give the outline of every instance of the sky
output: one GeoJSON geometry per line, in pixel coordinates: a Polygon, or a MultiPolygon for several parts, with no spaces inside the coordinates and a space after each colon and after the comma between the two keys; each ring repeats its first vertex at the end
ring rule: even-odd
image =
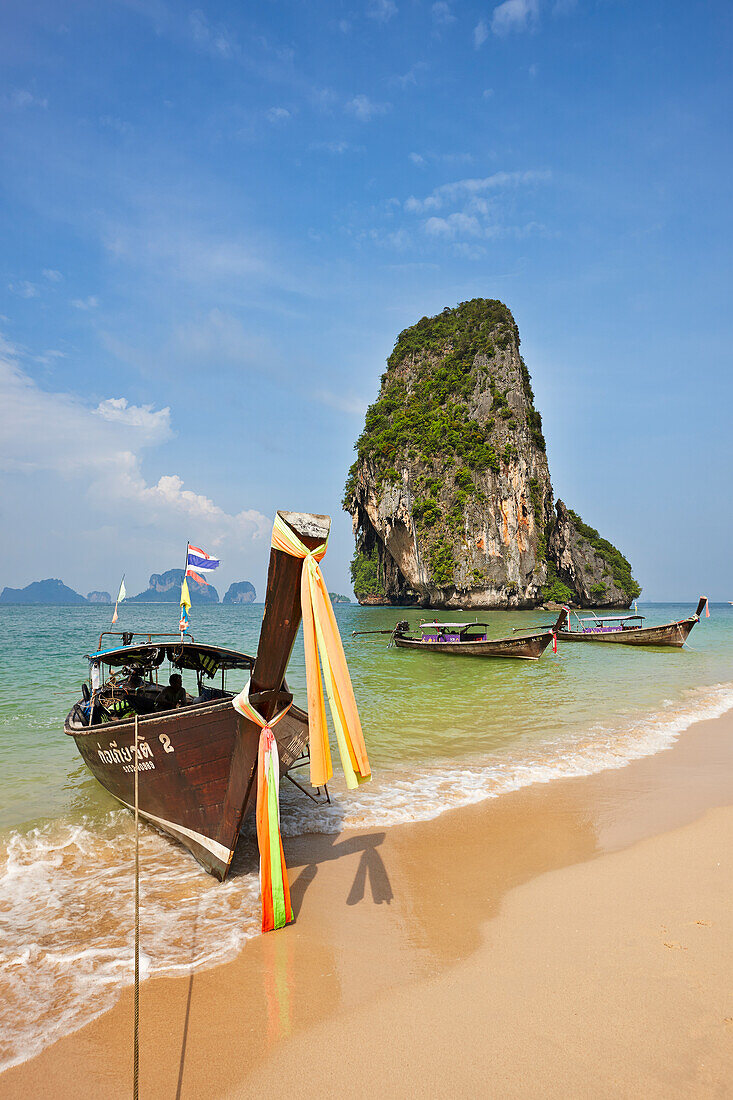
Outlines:
{"type": "Polygon", "coordinates": [[[514,312],[543,420],[554,492],[629,556],[646,600],[733,599],[731,477],[731,65],[733,10],[728,4],[594,0],[506,0],[498,4],[443,0],[271,0],[191,4],[162,0],[4,0],[0,19],[0,587],[54,576],[80,591],[115,590],[124,571],[129,592],[145,588],[149,574],[182,565],[187,539],[222,559],[216,587],[249,578],[263,594],[272,518],[277,508],[331,513],[334,527],[324,571],[330,589],[350,593],[351,521],[339,505],[355,442],[398,332],[425,316],[473,297],[500,298],[514,312]]]}

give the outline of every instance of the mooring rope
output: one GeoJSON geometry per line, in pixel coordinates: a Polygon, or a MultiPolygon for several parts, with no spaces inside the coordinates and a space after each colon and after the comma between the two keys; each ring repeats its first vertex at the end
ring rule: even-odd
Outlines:
{"type": "Polygon", "coordinates": [[[134,1031],[133,1054],[133,1100],[138,1100],[139,1078],[139,830],[138,823],[139,817],[138,760],[138,715],[135,713],[134,738],[134,755],[135,759],[134,780],[135,853],[135,924],[134,947],[134,1031]]]}

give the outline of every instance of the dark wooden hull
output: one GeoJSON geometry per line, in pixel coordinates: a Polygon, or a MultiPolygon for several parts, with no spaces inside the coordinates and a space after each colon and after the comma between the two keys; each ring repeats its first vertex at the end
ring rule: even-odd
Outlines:
{"type": "MultiPolygon", "coordinates": [[[[244,815],[255,806],[257,782],[256,768],[260,729],[235,711],[229,699],[139,718],[140,759],[139,778],[139,808],[141,815],[184,845],[205,869],[221,881],[227,876],[244,815]]],[[[78,750],[93,775],[109,793],[131,809],[134,803],[134,719],[77,729],[69,727],[68,720],[64,731],[75,739],[78,750]]],[[[275,727],[282,773],[292,766],[308,743],[307,714],[294,706],[275,727]]]]}
{"type": "Polygon", "coordinates": [[[440,653],[444,655],[509,658],[528,660],[538,660],[552,640],[552,631],[546,631],[538,634],[511,638],[480,641],[448,642],[426,641],[395,635],[394,643],[397,647],[406,648],[423,652],[440,653]]]}
{"type": "Polygon", "coordinates": [[[602,633],[585,633],[570,631],[558,631],[558,639],[562,641],[572,641],[606,643],[640,646],[660,646],[681,648],[698,620],[695,615],[687,619],[658,626],[602,633]]]}

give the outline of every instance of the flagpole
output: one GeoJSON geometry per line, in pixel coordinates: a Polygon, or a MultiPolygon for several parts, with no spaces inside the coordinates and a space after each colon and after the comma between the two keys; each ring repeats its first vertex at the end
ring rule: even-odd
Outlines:
{"type": "Polygon", "coordinates": [[[124,572],[118,590],[118,595],[115,602],[115,606],[113,615],[112,624],[116,622],[118,617],[117,612],[118,611],[119,595],[125,578],[125,574],[124,572]]]}
{"type": "MultiPolygon", "coordinates": [[[[184,574],[182,580],[182,587],[186,581],[188,565],[189,551],[190,544],[190,540],[188,540],[186,546],[186,552],[184,570],[184,574]]],[[[179,630],[180,628],[180,609],[179,611],[179,630]]],[[[182,641],[184,632],[180,631],[182,641]]],[[[183,586],[181,590],[183,590],[183,586]]]]}

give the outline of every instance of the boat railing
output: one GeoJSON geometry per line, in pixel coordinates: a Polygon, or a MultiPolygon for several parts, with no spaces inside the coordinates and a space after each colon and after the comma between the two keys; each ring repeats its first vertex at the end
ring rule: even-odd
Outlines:
{"type": "Polygon", "coordinates": [[[105,637],[117,637],[122,638],[122,646],[131,645],[134,638],[145,639],[148,643],[152,643],[153,639],[166,638],[173,638],[183,642],[193,642],[194,638],[192,634],[187,633],[183,635],[178,632],[157,633],[135,632],[124,631],[120,632],[104,631],[99,635],[97,651],[100,651],[102,647],[102,639],[105,637]]]}

